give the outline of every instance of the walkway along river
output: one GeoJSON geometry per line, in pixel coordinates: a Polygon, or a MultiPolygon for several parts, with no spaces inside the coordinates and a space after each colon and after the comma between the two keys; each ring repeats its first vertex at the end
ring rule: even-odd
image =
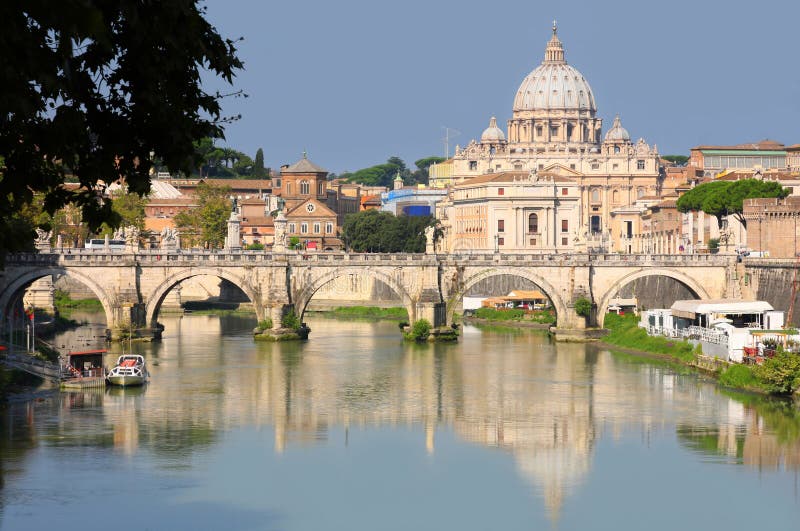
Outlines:
{"type": "Polygon", "coordinates": [[[382,530],[589,529],[792,529],[800,519],[800,414],[792,404],[749,395],[730,395],[696,374],[612,353],[596,345],[552,343],[543,331],[465,328],[457,344],[404,344],[393,322],[342,321],[309,316],[315,340],[304,343],[254,343],[250,334],[256,319],[238,316],[166,316],[164,341],[133,346],[148,358],[153,381],[143,389],[53,394],[37,401],[12,403],[0,412],[0,529],[180,529],[382,530]]]}

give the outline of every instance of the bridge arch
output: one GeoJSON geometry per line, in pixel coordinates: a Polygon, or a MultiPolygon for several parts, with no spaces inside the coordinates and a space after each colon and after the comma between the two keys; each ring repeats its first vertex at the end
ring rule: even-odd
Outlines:
{"type": "Polygon", "coordinates": [[[23,272],[18,276],[6,284],[5,288],[0,295],[0,310],[3,316],[8,316],[12,305],[21,291],[34,281],[47,276],[65,275],[82,283],[93,292],[101,303],[105,314],[107,327],[111,328],[117,324],[117,317],[115,296],[109,293],[89,276],[79,272],[73,268],[53,266],[45,266],[23,272]]]}
{"type": "Polygon", "coordinates": [[[237,286],[248,296],[254,307],[258,320],[262,320],[264,318],[259,291],[244,279],[222,268],[189,268],[176,273],[163,280],[146,298],[146,322],[148,326],[153,327],[157,324],[157,317],[161,306],[168,293],[177,285],[186,280],[198,276],[212,276],[227,280],[237,286]]]}
{"type": "Polygon", "coordinates": [[[314,294],[326,284],[344,276],[351,275],[361,276],[366,275],[387,284],[401,299],[403,305],[406,309],[411,323],[416,319],[416,310],[414,302],[401,282],[389,275],[369,268],[357,267],[344,267],[329,271],[305,284],[300,285],[293,300],[298,315],[302,318],[314,294]]]}
{"type": "Polygon", "coordinates": [[[447,304],[447,316],[448,322],[452,322],[457,302],[463,299],[464,295],[474,286],[480,282],[492,277],[505,275],[517,277],[528,280],[538,286],[550,300],[556,312],[556,319],[563,321],[568,315],[566,303],[559,294],[556,288],[549,282],[529,268],[503,267],[496,267],[482,270],[465,279],[464,281],[454,293],[448,297],[447,304]]]}
{"type": "Polygon", "coordinates": [[[695,294],[699,299],[710,299],[708,292],[701,284],[691,277],[679,271],[665,268],[649,268],[647,269],[641,269],[623,276],[612,284],[599,301],[597,308],[597,319],[599,327],[603,326],[607,308],[610,301],[624,286],[640,278],[655,276],[663,276],[671,278],[679,282],[695,294]]]}

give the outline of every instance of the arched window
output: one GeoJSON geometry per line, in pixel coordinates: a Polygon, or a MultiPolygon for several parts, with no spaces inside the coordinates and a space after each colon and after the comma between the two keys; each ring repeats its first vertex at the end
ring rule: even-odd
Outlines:
{"type": "Polygon", "coordinates": [[[595,187],[591,189],[591,202],[594,203],[598,203],[601,201],[600,196],[600,189],[595,187]]]}
{"type": "Polygon", "coordinates": [[[642,187],[638,187],[637,190],[637,199],[643,197],[645,194],[645,189],[642,187]]]}
{"type": "Polygon", "coordinates": [[[616,204],[619,203],[619,199],[620,195],[618,190],[614,190],[612,193],[612,203],[616,204]]]}
{"type": "Polygon", "coordinates": [[[538,215],[535,213],[530,213],[528,220],[528,233],[538,233],[538,215]]]}
{"type": "Polygon", "coordinates": [[[309,182],[304,180],[300,182],[300,194],[303,195],[308,195],[309,193],[309,182]]]}

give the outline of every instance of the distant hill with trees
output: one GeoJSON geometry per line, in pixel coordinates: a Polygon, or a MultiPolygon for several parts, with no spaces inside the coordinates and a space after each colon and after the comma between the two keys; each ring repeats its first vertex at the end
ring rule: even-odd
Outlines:
{"type": "Polygon", "coordinates": [[[396,156],[392,156],[384,163],[361,169],[354,172],[345,172],[339,175],[331,174],[330,178],[340,178],[352,183],[358,183],[373,186],[383,186],[391,188],[398,173],[406,185],[418,184],[428,184],[429,180],[428,170],[431,164],[444,161],[444,158],[432,156],[415,161],[416,170],[409,169],[403,160],[396,156]]]}

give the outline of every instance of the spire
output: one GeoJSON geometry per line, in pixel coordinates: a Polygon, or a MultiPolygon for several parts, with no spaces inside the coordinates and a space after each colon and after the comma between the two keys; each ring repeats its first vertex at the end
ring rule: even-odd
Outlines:
{"type": "Polygon", "coordinates": [[[554,19],[552,28],[553,34],[546,47],[544,63],[565,63],[563,46],[557,35],[557,23],[554,19]]]}
{"type": "Polygon", "coordinates": [[[494,117],[493,115],[490,119],[489,127],[491,128],[495,128],[497,127],[497,123],[495,115],[494,117]]]}

